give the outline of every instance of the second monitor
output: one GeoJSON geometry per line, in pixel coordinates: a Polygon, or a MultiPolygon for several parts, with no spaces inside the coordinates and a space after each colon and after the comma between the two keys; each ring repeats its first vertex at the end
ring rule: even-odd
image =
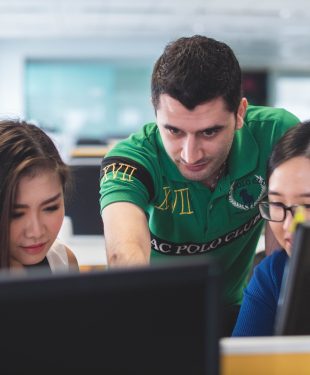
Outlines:
{"type": "Polygon", "coordinates": [[[0,316],[2,323],[0,348],[1,356],[1,368],[4,374],[37,374],[72,373],[122,375],[219,375],[219,331],[220,315],[221,277],[216,266],[212,263],[193,263],[122,270],[118,270],[80,274],[69,274],[53,275],[37,274],[19,278],[4,277],[0,278],[0,316]]]}

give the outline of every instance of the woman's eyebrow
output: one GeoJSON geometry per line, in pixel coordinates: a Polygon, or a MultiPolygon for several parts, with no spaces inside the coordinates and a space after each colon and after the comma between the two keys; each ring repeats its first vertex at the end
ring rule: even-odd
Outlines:
{"type": "MultiPolygon", "coordinates": [[[[55,201],[61,197],[61,192],[58,193],[50,198],[49,198],[41,203],[41,205],[43,205],[51,203],[55,201]]],[[[18,203],[13,205],[14,209],[25,208],[29,207],[28,206],[27,204],[18,203]]]]}
{"type": "Polygon", "coordinates": [[[61,197],[61,192],[59,192],[59,193],[52,197],[42,202],[42,205],[50,203],[55,201],[61,197]]]}
{"type": "MultiPolygon", "coordinates": [[[[273,190],[269,190],[268,193],[270,195],[281,196],[284,195],[278,192],[273,190]]],[[[296,195],[299,197],[310,197],[310,192],[306,192],[304,193],[296,195]]]]}

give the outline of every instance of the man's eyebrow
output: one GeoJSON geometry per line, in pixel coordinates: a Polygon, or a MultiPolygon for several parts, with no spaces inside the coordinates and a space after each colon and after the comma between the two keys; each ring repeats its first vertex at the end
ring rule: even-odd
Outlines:
{"type": "MultiPolygon", "coordinates": [[[[219,130],[225,127],[226,126],[217,124],[197,131],[197,132],[201,132],[210,131],[219,130]]],[[[180,129],[176,126],[168,124],[165,124],[162,126],[166,129],[173,129],[182,130],[180,129]]]]}
{"type": "Polygon", "coordinates": [[[222,125],[217,124],[212,126],[201,130],[201,132],[208,131],[220,130],[221,129],[225,127],[226,126],[222,125]]]}
{"type": "Polygon", "coordinates": [[[167,129],[179,129],[177,127],[169,124],[164,124],[163,127],[167,129]]]}
{"type": "MultiPolygon", "coordinates": [[[[62,192],[58,193],[54,196],[42,202],[41,205],[45,205],[51,203],[55,201],[61,197],[61,193],[62,192]]],[[[25,208],[26,208],[29,206],[25,204],[14,204],[14,209],[25,208]]]]}

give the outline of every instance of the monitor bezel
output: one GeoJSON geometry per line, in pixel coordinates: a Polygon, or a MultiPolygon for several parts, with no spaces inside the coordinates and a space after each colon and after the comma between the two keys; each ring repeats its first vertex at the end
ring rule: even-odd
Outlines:
{"type": "Polygon", "coordinates": [[[304,307],[304,300],[303,296],[304,280],[307,274],[309,275],[310,269],[310,220],[297,225],[292,245],[291,255],[286,264],[284,271],[276,314],[274,334],[277,335],[297,335],[310,334],[310,332],[305,332],[301,326],[301,322],[298,317],[300,316],[301,311],[304,307]]]}
{"type": "MultiPolygon", "coordinates": [[[[46,300],[49,295],[53,300],[61,291],[61,298],[76,296],[78,298],[82,295],[86,296],[89,291],[102,294],[103,298],[105,293],[112,293],[122,290],[131,293],[142,288],[151,287],[155,285],[165,287],[169,285],[187,285],[192,282],[203,283],[207,293],[205,303],[209,304],[206,308],[208,312],[204,327],[205,331],[205,339],[206,355],[202,374],[219,374],[219,332],[221,313],[221,276],[219,268],[215,262],[205,261],[194,261],[175,263],[166,265],[162,264],[150,267],[141,267],[112,269],[105,271],[95,271],[87,273],[62,273],[51,275],[39,270],[30,274],[26,277],[18,275],[9,276],[4,273],[0,274],[0,301],[12,302],[17,303],[22,299],[25,303],[34,298],[46,300]],[[213,304],[211,309],[210,303],[211,295],[213,304]],[[213,341],[216,336],[217,344],[213,341]]],[[[128,369],[128,374],[135,373],[133,369],[128,369]]]]}

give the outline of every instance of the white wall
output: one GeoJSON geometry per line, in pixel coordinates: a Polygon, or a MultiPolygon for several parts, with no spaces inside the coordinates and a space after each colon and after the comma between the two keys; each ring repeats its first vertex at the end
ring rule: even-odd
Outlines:
{"type": "MultiPolygon", "coordinates": [[[[144,59],[148,61],[155,61],[161,53],[167,41],[149,42],[148,40],[134,41],[124,37],[118,40],[112,40],[90,39],[85,38],[77,39],[52,39],[47,38],[43,39],[4,39],[0,40],[0,117],[24,117],[24,64],[25,60],[33,58],[43,58],[68,59],[72,58],[81,59],[109,59],[114,60],[119,58],[134,59],[144,59]]],[[[250,49],[250,45],[248,57],[239,55],[239,62],[247,68],[267,68],[262,61],[256,61],[257,65],[249,63],[250,49]]],[[[275,105],[278,104],[274,89],[275,87],[275,77],[277,77],[277,68],[272,68],[273,77],[270,81],[269,90],[270,88],[271,103],[275,105]]],[[[283,66],[279,66],[279,70],[283,70],[283,66]]],[[[295,69],[305,69],[300,66],[295,69]]]]}
{"type": "Polygon", "coordinates": [[[122,38],[122,40],[107,41],[88,39],[79,39],[68,40],[58,39],[17,40],[13,39],[0,41],[0,117],[24,117],[24,77],[23,72],[25,60],[33,58],[58,58],[68,59],[72,58],[81,59],[115,59],[119,58],[134,59],[156,60],[164,48],[164,44],[160,43],[136,42],[122,38]]]}

